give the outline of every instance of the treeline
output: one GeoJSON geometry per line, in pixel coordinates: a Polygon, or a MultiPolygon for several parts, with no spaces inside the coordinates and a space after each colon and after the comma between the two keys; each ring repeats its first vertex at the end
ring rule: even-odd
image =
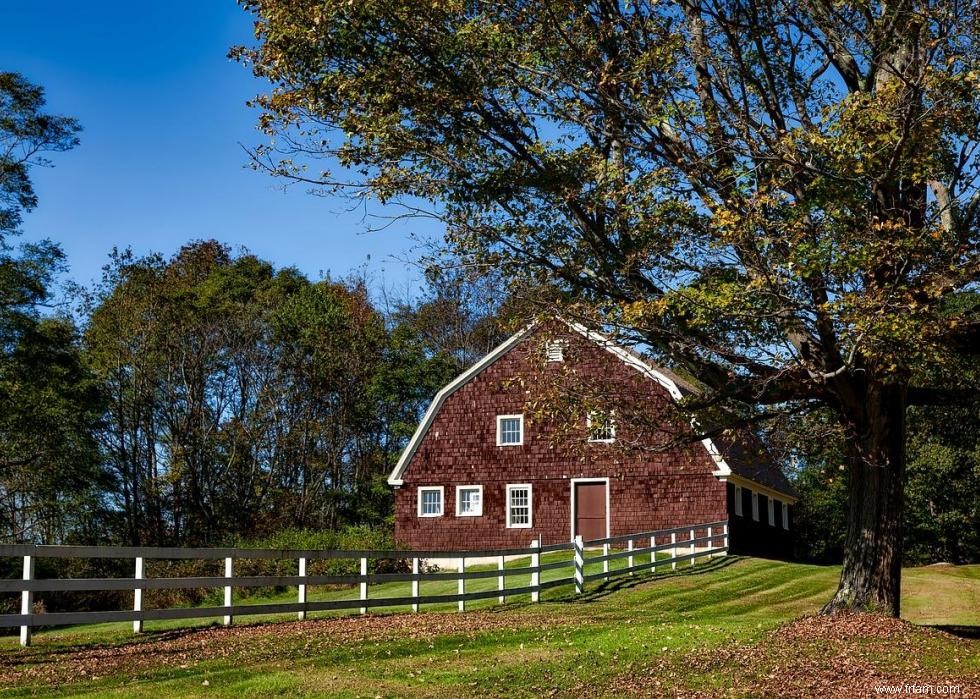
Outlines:
{"type": "Polygon", "coordinates": [[[261,537],[295,529],[338,530],[350,524],[377,524],[390,515],[391,492],[384,480],[434,392],[499,340],[494,319],[498,294],[484,294],[480,283],[462,276],[431,278],[417,295],[394,299],[358,279],[315,280],[213,241],[192,242],[170,257],[114,252],[96,288],[61,290],[66,264],[61,248],[49,241],[13,246],[24,216],[39,205],[31,174],[52,154],[75,148],[81,127],[74,118],[46,113],[43,89],[16,73],[0,72],[0,542],[99,543],[194,545],[261,537]]]}
{"type": "Polygon", "coordinates": [[[211,544],[243,536],[259,536],[288,528],[335,529],[350,523],[380,523],[390,512],[391,493],[385,479],[431,396],[471,359],[497,341],[492,322],[473,311],[458,280],[433,289],[417,303],[392,302],[383,311],[373,304],[364,281],[311,281],[293,268],[280,269],[248,253],[237,255],[213,240],[187,245],[171,258],[115,253],[100,285],[85,295],[77,328],[71,317],[37,318],[37,331],[51,335],[41,353],[31,332],[22,336],[32,346],[18,351],[57,376],[39,387],[34,412],[43,422],[26,420],[19,431],[40,441],[5,444],[9,455],[0,482],[3,540],[86,541],[183,545],[211,544]],[[56,367],[50,360],[56,351],[62,355],[56,367]]]}

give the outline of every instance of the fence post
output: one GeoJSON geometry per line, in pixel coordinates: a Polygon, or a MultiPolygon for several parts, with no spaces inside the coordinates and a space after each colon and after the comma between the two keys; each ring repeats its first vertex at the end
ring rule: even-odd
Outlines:
{"type": "Polygon", "coordinates": [[[531,542],[532,551],[531,556],[531,574],[530,587],[532,588],[531,595],[531,601],[535,603],[539,602],[540,596],[540,540],[536,539],[531,542]]]}
{"type": "Polygon", "coordinates": [[[656,534],[652,535],[651,536],[649,541],[650,547],[655,550],[650,551],[651,563],[651,573],[656,573],[656,561],[657,553],[655,549],[656,547],[656,534]]]}
{"type": "Polygon", "coordinates": [[[671,570],[675,572],[677,565],[676,558],[677,554],[676,543],[676,532],[671,532],[671,558],[673,559],[671,563],[671,570]]]}
{"type": "Polygon", "coordinates": [[[460,597],[458,601],[458,611],[465,611],[465,599],[462,597],[465,593],[465,557],[461,557],[459,560],[458,592],[460,597]]]}
{"type": "Polygon", "coordinates": [[[505,604],[505,572],[504,574],[505,566],[505,557],[501,554],[498,558],[498,587],[499,595],[498,600],[500,604],[505,604]]]}
{"type": "Polygon", "coordinates": [[[603,580],[606,581],[608,580],[609,566],[609,562],[608,557],[610,549],[610,545],[606,542],[603,546],[603,556],[606,560],[603,561],[603,571],[604,575],[603,580]]]}
{"type": "Polygon", "coordinates": [[[723,544],[725,551],[720,555],[727,555],[728,551],[729,543],[729,526],[727,520],[723,527],[723,533],[724,535],[723,540],[723,544]]]}
{"type": "Polygon", "coordinates": [[[695,557],[696,549],[694,541],[695,539],[695,530],[693,527],[690,531],[690,542],[691,540],[690,548],[690,552],[691,556],[690,561],[690,565],[693,566],[695,565],[695,557]]]}
{"type": "MultiPolygon", "coordinates": [[[[300,557],[298,560],[298,576],[304,580],[298,584],[298,604],[305,605],[307,601],[307,586],[305,580],[307,573],[307,557],[300,557]]],[[[306,619],[306,609],[301,609],[298,613],[298,620],[302,621],[306,619]]]]}
{"type": "Polygon", "coordinates": [[[713,553],[711,553],[713,546],[713,532],[712,527],[707,527],[708,544],[707,548],[709,552],[708,557],[709,559],[713,557],[713,553]]]}
{"type": "MultiPolygon", "coordinates": [[[[139,580],[144,579],[144,557],[135,557],[135,566],[134,579],[139,580]]],[[[134,612],[138,613],[142,611],[142,588],[134,588],[134,604],[133,608],[134,612]]],[[[143,621],[139,618],[133,619],[133,633],[141,633],[143,630],[143,621]]]]}
{"type": "MultiPolygon", "coordinates": [[[[35,563],[35,557],[32,555],[25,555],[23,561],[23,580],[29,582],[34,579],[35,563]]],[[[29,589],[22,590],[21,611],[21,615],[31,615],[33,606],[33,591],[29,589]]],[[[20,645],[25,647],[31,645],[32,626],[29,621],[20,627],[20,645]]]]}
{"type": "MultiPolygon", "coordinates": [[[[628,562],[629,574],[630,576],[634,575],[634,571],[632,570],[634,563],[634,557],[631,553],[628,557],[628,562]]],[[[630,552],[634,550],[634,539],[629,539],[627,543],[627,550],[630,552]]]]}
{"type": "Polygon", "coordinates": [[[412,572],[413,576],[411,588],[411,594],[413,598],[412,607],[413,612],[419,612],[419,605],[418,601],[420,588],[420,581],[418,577],[420,573],[420,559],[416,557],[412,559],[412,572]]]}
{"type": "MultiPolygon", "coordinates": [[[[368,598],[367,567],[367,558],[363,556],[360,560],[360,600],[364,603],[368,598]]],[[[361,605],[360,612],[362,615],[367,613],[367,605],[361,605]]]]}
{"type": "MultiPolygon", "coordinates": [[[[229,609],[228,613],[224,616],[223,622],[225,626],[231,626],[233,619],[230,609],[233,603],[233,588],[230,584],[224,587],[224,606],[229,609]]],[[[225,557],[225,578],[233,578],[233,559],[230,557],[225,557]]]]}
{"type": "Polygon", "coordinates": [[[574,542],[574,573],[576,594],[582,594],[584,591],[584,545],[582,535],[576,535],[574,542]]]}

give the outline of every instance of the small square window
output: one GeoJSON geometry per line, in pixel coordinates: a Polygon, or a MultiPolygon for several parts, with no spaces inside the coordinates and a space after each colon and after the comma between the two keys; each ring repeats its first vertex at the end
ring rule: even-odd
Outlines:
{"type": "Polygon", "coordinates": [[[615,441],[616,433],[616,426],[613,414],[611,413],[591,412],[587,418],[588,440],[594,442],[610,443],[615,441]]]}
{"type": "Polygon", "coordinates": [[[441,486],[418,487],[418,517],[437,517],[444,515],[443,497],[445,489],[441,486]]]}
{"type": "Polygon", "coordinates": [[[456,512],[457,516],[482,516],[482,486],[476,485],[474,486],[458,486],[456,492],[456,512]]]}
{"type": "Polygon", "coordinates": [[[736,516],[743,516],[743,501],[742,490],[741,486],[735,486],[735,491],[734,512],[736,516]]]}
{"type": "Polygon", "coordinates": [[[503,415],[497,417],[497,446],[514,446],[523,444],[523,415],[503,415]]]}
{"type": "Polygon", "coordinates": [[[530,528],[532,524],[532,488],[530,484],[507,485],[507,528],[530,528]]]}

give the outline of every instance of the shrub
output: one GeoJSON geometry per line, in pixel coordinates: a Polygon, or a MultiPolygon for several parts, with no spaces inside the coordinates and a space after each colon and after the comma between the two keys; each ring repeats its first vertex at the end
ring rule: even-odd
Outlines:
{"type": "MultiPolygon", "coordinates": [[[[287,529],[267,537],[236,539],[231,545],[237,548],[246,548],[292,550],[391,550],[395,548],[393,533],[390,528],[353,525],[339,530],[317,530],[287,529]]],[[[236,574],[250,576],[296,575],[298,562],[294,559],[236,559],[236,574]]],[[[306,572],[310,575],[355,575],[359,573],[359,559],[309,559],[306,572]]],[[[368,559],[369,573],[385,573],[408,572],[410,568],[407,561],[396,559],[368,559]]],[[[241,597],[264,594],[285,589],[285,587],[241,589],[241,597]]]]}
{"type": "MultiPolygon", "coordinates": [[[[391,528],[357,525],[331,531],[290,529],[262,538],[237,538],[225,543],[229,547],[292,550],[394,550],[394,538],[391,528]]],[[[95,578],[132,577],[135,571],[132,559],[37,559],[36,578],[95,578]]],[[[47,611],[86,611],[119,610],[131,608],[134,593],[125,590],[57,593],[37,593],[34,600],[47,611]]],[[[222,588],[191,588],[182,589],[145,590],[144,609],[202,605],[221,605],[222,588]]],[[[160,560],[146,559],[146,577],[221,577],[224,573],[223,561],[210,559],[160,560]]],[[[298,560],[291,559],[235,559],[236,576],[285,576],[297,574],[298,560]]],[[[309,575],[351,575],[359,573],[359,561],[355,559],[309,559],[307,569],[309,575]]],[[[369,573],[407,572],[410,568],[406,560],[369,559],[369,573]]],[[[235,594],[238,599],[286,590],[284,585],[258,588],[236,588],[235,594]]],[[[18,613],[20,604],[19,593],[0,596],[0,613],[18,613]]],[[[20,559],[3,559],[0,573],[9,578],[19,578],[20,559]]]]}

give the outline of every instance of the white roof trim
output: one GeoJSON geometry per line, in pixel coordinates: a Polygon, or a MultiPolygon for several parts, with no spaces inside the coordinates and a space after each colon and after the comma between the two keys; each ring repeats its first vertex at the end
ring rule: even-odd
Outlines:
{"type": "MultiPolygon", "coordinates": [[[[637,369],[664,387],[676,401],[680,401],[683,395],[676,383],[670,378],[631,353],[620,347],[604,336],[578,323],[568,322],[569,327],[608,350],[627,364],[637,369]]],[[[725,461],[720,451],[710,438],[705,438],[701,442],[718,468],[714,475],[725,476],[731,474],[731,469],[725,461]]],[[[696,429],[696,425],[692,422],[692,426],[696,429]]]]}
{"type": "MultiPolygon", "coordinates": [[[[437,393],[403,453],[388,478],[388,483],[393,486],[403,485],[402,475],[407,466],[436,415],[448,396],[473,378],[506,353],[529,333],[536,325],[531,324],[499,345],[483,358],[437,393]]],[[[680,401],[683,396],[677,384],[670,378],[631,353],[620,347],[604,336],[587,328],[580,323],[564,321],[571,329],[604,348],[628,365],[633,367],[665,388],[676,401],[680,401]]],[[[713,441],[707,437],[701,442],[717,467],[713,475],[725,478],[733,473],[713,441]]]]}
{"type": "Polygon", "coordinates": [[[479,361],[444,387],[437,393],[406,448],[401,455],[395,467],[388,478],[388,483],[394,486],[403,485],[402,476],[406,467],[417,449],[424,435],[448,396],[476,376],[502,356],[527,335],[534,325],[528,326],[499,345],[479,361]]]}
{"type": "Polygon", "coordinates": [[[780,501],[791,505],[799,501],[797,497],[737,474],[730,474],[721,478],[721,480],[735,484],[751,491],[780,501]]]}

